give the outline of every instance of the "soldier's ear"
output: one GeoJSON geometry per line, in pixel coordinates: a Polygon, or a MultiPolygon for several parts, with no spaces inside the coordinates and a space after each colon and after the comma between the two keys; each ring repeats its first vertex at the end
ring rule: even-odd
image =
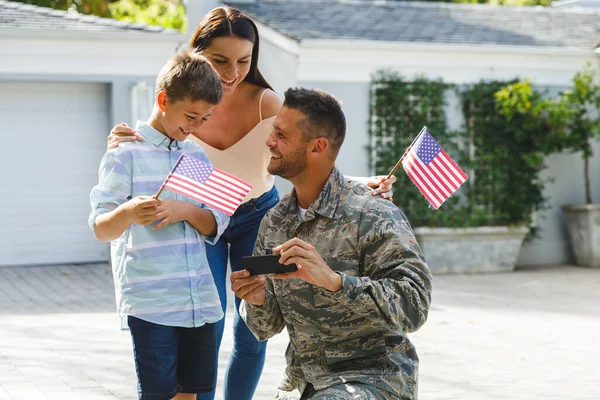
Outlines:
{"type": "Polygon", "coordinates": [[[311,144],[310,151],[313,155],[324,155],[327,151],[329,147],[329,140],[323,137],[319,137],[311,140],[311,144]]]}

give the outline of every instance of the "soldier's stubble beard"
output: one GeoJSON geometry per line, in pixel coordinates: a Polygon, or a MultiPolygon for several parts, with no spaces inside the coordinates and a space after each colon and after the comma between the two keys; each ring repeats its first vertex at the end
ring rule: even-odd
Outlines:
{"type": "Polygon", "coordinates": [[[307,165],[307,160],[304,147],[300,147],[300,148],[286,155],[282,155],[282,158],[278,160],[271,160],[266,170],[272,175],[279,176],[287,180],[291,180],[306,169],[307,165]],[[275,162],[276,165],[272,164],[275,162]]]}

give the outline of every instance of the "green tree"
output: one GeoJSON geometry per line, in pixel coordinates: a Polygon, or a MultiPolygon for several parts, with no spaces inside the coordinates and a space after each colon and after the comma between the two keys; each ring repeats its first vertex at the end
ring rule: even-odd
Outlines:
{"type": "Polygon", "coordinates": [[[594,80],[595,71],[589,63],[584,70],[577,73],[573,79],[573,87],[562,94],[560,100],[561,104],[567,111],[567,149],[574,152],[580,152],[584,163],[584,169],[583,173],[586,203],[592,204],[591,190],[590,185],[590,173],[589,160],[593,155],[592,141],[600,138],[600,84],[594,80]]]}
{"type": "Polygon", "coordinates": [[[180,0],[63,0],[14,0],[22,3],[63,10],[72,9],[83,14],[88,14],[120,20],[159,26],[184,31],[186,24],[186,17],[185,8],[180,0]]]}
{"type": "Polygon", "coordinates": [[[521,126],[535,124],[540,126],[532,132],[550,132],[542,142],[544,154],[565,150],[580,153],[583,160],[583,175],[586,203],[591,205],[590,172],[589,160],[593,155],[592,141],[600,138],[600,84],[595,81],[595,71],[589,63],[582,71],[577,72],[573,78],[573,87],[562,93],[559,97],[541,96],[535,93],[528,79],[505,87],[498,91],[495,95],[499,111],[512,123],[521,126]]]}
{"type": "Polygon", "coordinates": [[[36,5],[38,6],[62,10],[73,9],[80,13],[96,15],[102,17],[111,17],[109,6],[110,0],[14,0],[22,3],[36,5]]]}
{"type": "Polygon", "coordinates": [[[186,14],[185,9],[180,0],[119,0],[109,5],[111,16],[115,19],[160,26],[185,31],[186,27],[186,14]]]}

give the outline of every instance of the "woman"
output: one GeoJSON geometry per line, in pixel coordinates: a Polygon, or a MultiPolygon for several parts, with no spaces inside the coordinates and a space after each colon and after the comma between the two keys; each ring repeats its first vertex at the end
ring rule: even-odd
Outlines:
{"type": "MultiPolygon", "coordinates": [[[[232,217],[228,227],[217,244],[213,246],[207,245],[207,255],[224,311],[226,307],[226,272],[228,260],[233,271],[242,269],[241,258],[252,254],[261,219],[279,200],[279,195],[274,185],[274,177],[266,172],[271,155],[265,143],[282,103],[258,70],[259,39],[257,29],[251,19],[238,10],[231,8],[216,8],[207,14],[198,26],[191,40],[190,46],[200,51],[212,64],[220,76],[224,93],[223,100],[213,110],[212,115],[191,138],[204,148],[215,167],[236,175],[252,185],[252,190],[232,217]]],[[[236,298],[236,313],[234,317],[234,345],[225,378],[224,399],[229,400],[239,400],[252,398],[263,369],[267,342],[259,342],[248,329],[238,313],[240,299],[236,298]]],[[[117,146],[120,141],[142,140],[132,129],[123,124],[115,127],[109,137],[109,148],[117,146]]],[[[372,194],[391,199],[391,186],[396,178],[385,181],[382,177],[372,177],[365,182],[375,189],[372,194]]],[[[214,399],[214,393],[199,395],[198,399],[214,399]]],[[[219,345],[221,340],[224,324],[224,318],[219,324],[219,345]]]]}

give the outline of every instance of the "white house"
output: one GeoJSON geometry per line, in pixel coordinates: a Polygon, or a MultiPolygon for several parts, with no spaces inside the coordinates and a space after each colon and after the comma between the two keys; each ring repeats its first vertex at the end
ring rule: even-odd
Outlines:
{"type": "MultiPolygon", "coordinates": [[[[568,87],[574,74],[588,62],[600,70],[600,10],[577,7],[512,7],[432,2],[341,0],[260,0],[226,3],[248,13],[257,23],[261,37],[261,52],[260,67],[279,93],[289,86],[319,87],[332,93],[342,100],[348,121],[348,136],[341,152],[338,164],[344,172],[353,175],[370,174],[365,147],[368,143],[369,84],[372,72],[384,68],[396,70],[406,77],[421,75],[457,84],[487,80],[531,77],[535,86],[558,90],[568,87]]],[[[542,237],[523,246],[519,259],[521,265],[557,264],[572,261],[566,229],[559,206],[566,203],[581,203],[584,199],[582,164],[578,155],[560,155],[549,156],[547,174],[558,177],[548,190],[552,208],[537,217],[542,237]]],[[[212,0],[190,0],[189,16],[191,27],[207,11],[222,3],[212,0]]],[[[450,98],[448,113],[451,125],[459,127],[463,119],[456,99],[450,98]]],[[[600,143],[591,167],[593,171],[600,171],[600,143]]],[[[600,181],[594,181],[593,188],[596,201],[600,201],[600,181]]]]}
{"type": "Polygon", "coordinates": [[[0,160],[0,266],[105,261],[109,258],[107,244],[97,242],[86,223],[90,211],[89,192],[96,182],[99,162],[106,149],[106,137],[114,124],[146,117],[153,97],[149,91],[159,70],[185,38],[177,32],[141,25],[59,11],[0,0],[0,135],[3,146],[3,155],[0,160]]]}
{"type": "MultiPolygon", "coordinates": [[[[89,191],[97,179],[97,167],[105,148],[106,135],[112,125],[146,117],[150,106],[153,81],[162,64],[188,37],[157,28],[53,10],[0,0],[0,132],[6,151],[0,162],[0,266],[103,261],[108,259],[107,245],[96,242],[87,225],[89,191]]],[[[567,87],[574,73],[588,62],[599,68],[600,12],[578,7],[524,8],[438,3],[335,0],[259,1],[230,3],[251,15],[257,22],[261,38],[261,70],[280,95],[289,86],[321,87],[342,99],[348,120],[348,134],[338,164],[347,175],[370,175],[366,150],[370,74],[381,68],[393,68],[408,77],[420,74],[454,83],[469,83],[484,79],[507,79],[530,76],[536,85],[557,89],[567,87]]],[[[519,259],[522,265],[563,263],[572,259],[559,205],[583,200],[582,165],[577,155],[550,156],[548,174],[558,178],[548,191],[552,207],[539,221],[543,236],[523,248],[519,259]]],[[[192,30],[204,13],[221,3],[214,0],[188,0],[189,25],[192,30]]],[[[462,124],[456,99],[450,99],[451,124],[462,124]]],[[[600,171],[600,144],[591,167],[593,171],[600,171]]],[[[600,199],[600,182],[593,182],[594,197],[600,199]]],[[[284,191],[289,188],[283,180],[277,183],[284,191]]]]}

